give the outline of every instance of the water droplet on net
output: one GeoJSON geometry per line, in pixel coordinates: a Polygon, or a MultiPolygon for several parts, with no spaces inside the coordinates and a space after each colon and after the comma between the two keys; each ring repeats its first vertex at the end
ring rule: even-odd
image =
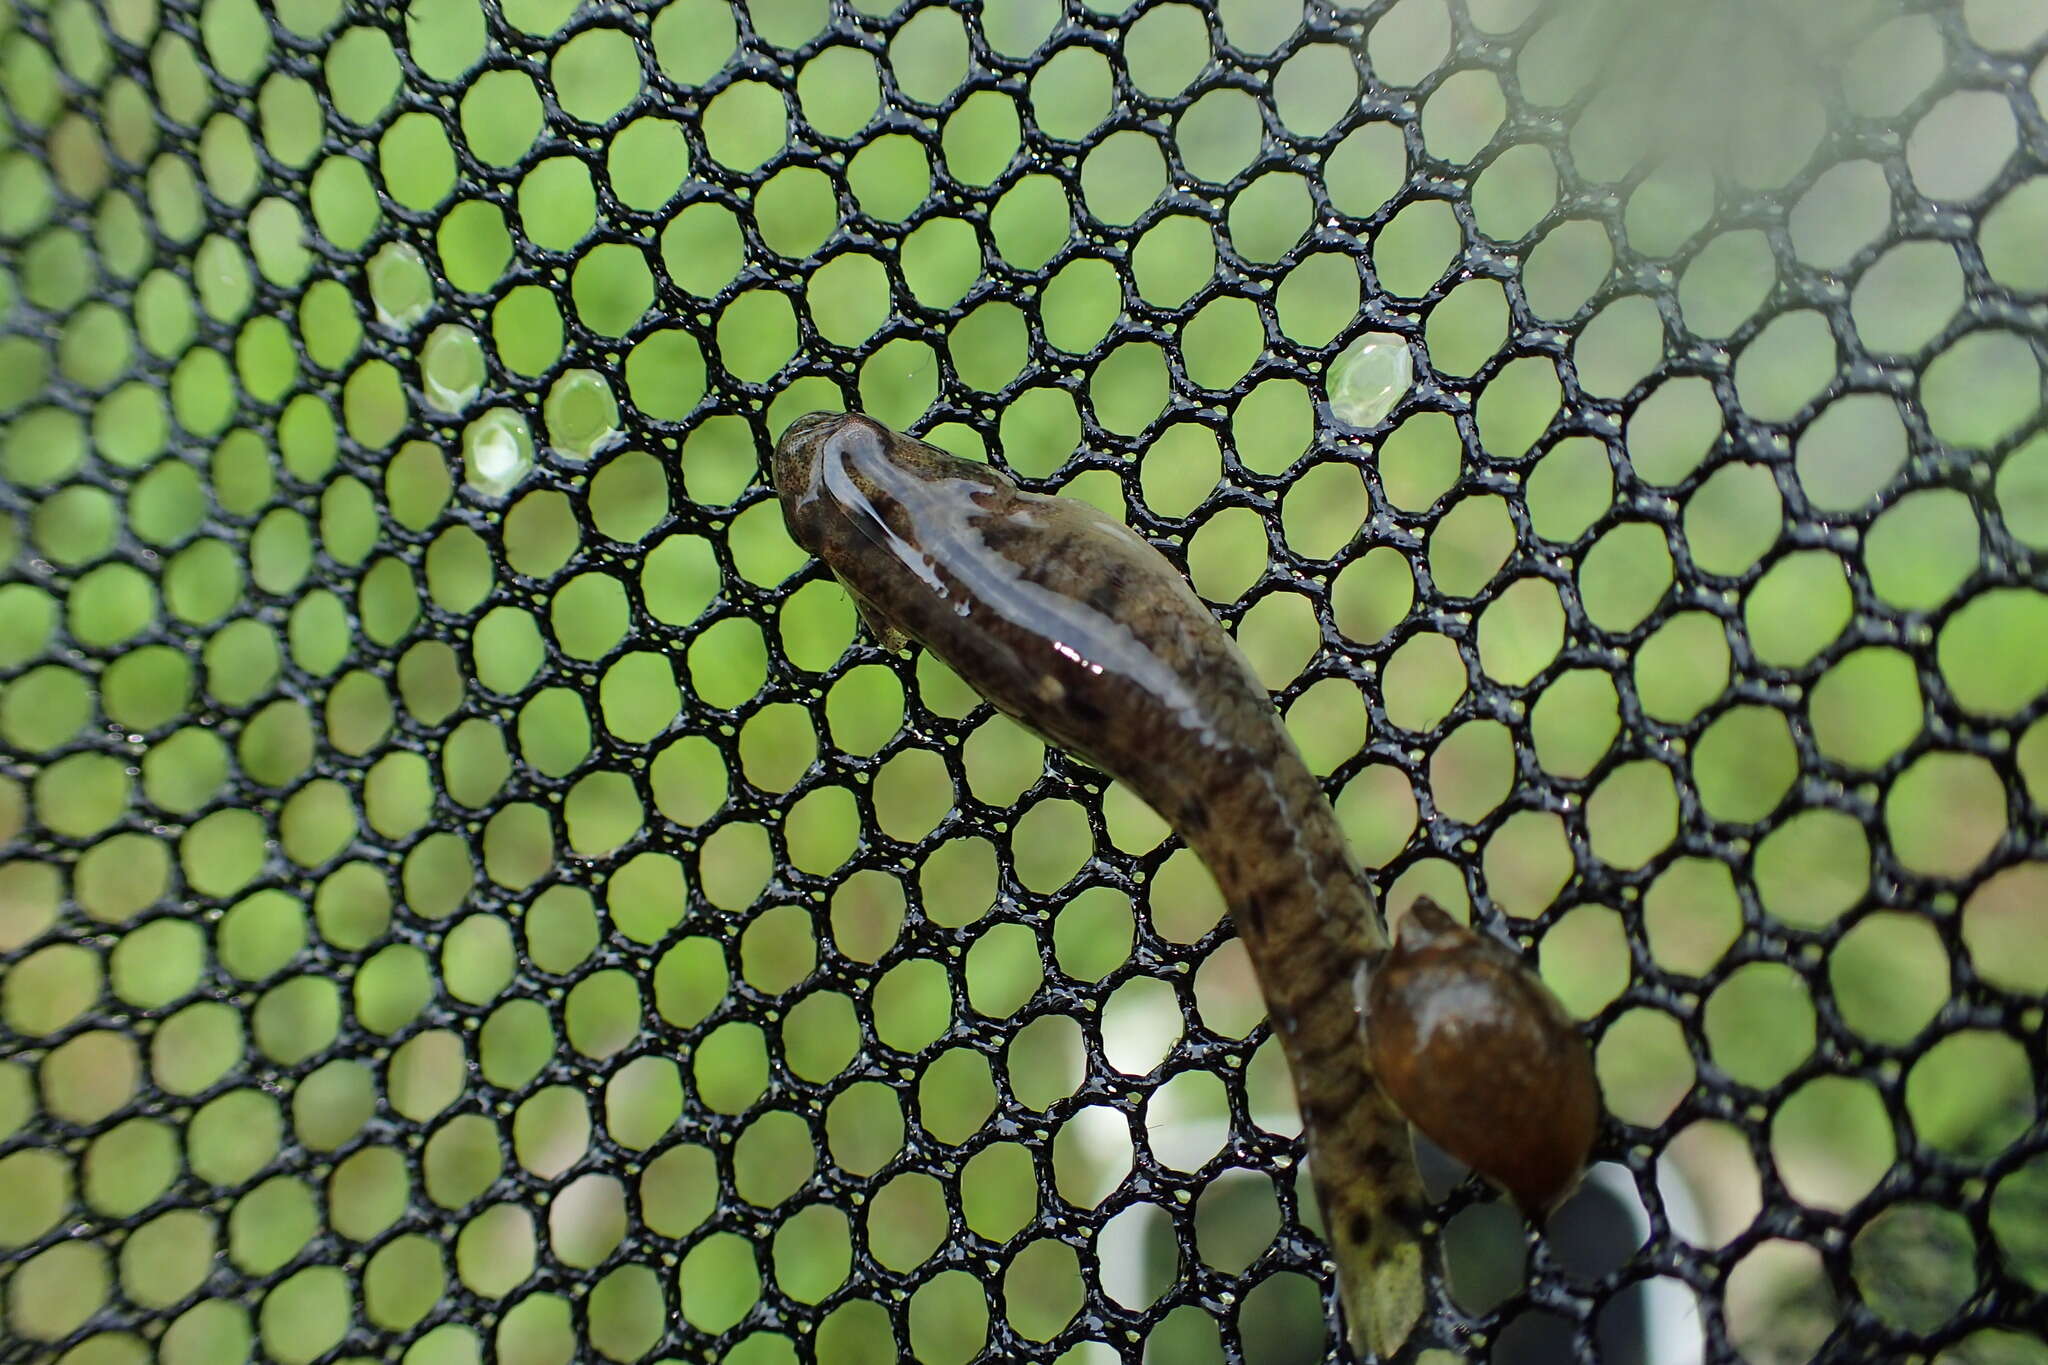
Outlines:
{"type": "Polygon", "coordinates": [[[495,497],[509,492],[531,468],[534,462],[533,439],[525,417],[512,409],[500,407],[489,410],[466,427],[463,436],[463,450],[466,482],[479,492],[495,497]]]}
{"type": "Polygon", "coordinates": [[[544,411],[551,452],[564,459],[582,463],[618,442],[623,435],[617,398],[604,378],[592,369],[574,369],[563,374],[552,386],[545,401],[544,411]]]}
{"type": "Polygon", "coordinates": [[[1405,338],[1389,332],[1372,332],[1359,337],[1332,362],[1327,380],[1330,411],[1335,418],[1349,427],[1364,429],[1379,426],[1413,385],[1413,357],[1405,338]]]}

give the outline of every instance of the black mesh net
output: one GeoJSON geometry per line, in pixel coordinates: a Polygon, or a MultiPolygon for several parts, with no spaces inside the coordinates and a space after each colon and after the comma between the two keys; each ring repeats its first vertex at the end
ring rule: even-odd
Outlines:
{"type": "Polygon", "coordinates": [[[2035,0],[1779,5],[1406,0],[1354,10],[1276,0],[639,3],[14,0],[0,32],[0,1361],[352,1361],[1289,1362],[1330,1358],[1332,1298],[1282,1063],[1212,882],[1130,793],[1042,747],[928,660],[859,641],[846,596],[789,543],[759,461],[792,416],[849,405],[1121,515],[1189,571],[1265,677],[1393,912],[1425,892],[1521,945],[1590,1032],[1610,1114],[1589,1184],[1542,1239],[1443,1162],[1425,1360],[2048,1360],[2048,1133],[2041,1111],[2048,962],[2048,595],[2048,443],[2040,418],[2048,304],[2048,11],[2035,0]]]}

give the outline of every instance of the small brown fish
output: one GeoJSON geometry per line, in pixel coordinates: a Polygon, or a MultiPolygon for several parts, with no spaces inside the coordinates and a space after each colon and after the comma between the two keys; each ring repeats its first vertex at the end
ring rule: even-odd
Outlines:
{"type": "Polygon", "coordinates": [[[1372,1068],[1397,1107],[1441,1148],[1505,1191],[1526,1216],[1539,1223],[1577,1186],[1598,1129],[1600,1107],[1598,1084],[1586,1044],[1559,1001],[1506,945],[1464,926],[1427,898],[1417,900],[1397,926],[1393,950],[1373,973],[1368,994],[1367,1033],[1372,1068]]]}
{"type": "MultiPolygon", "coordinates": [[[[1126,527],[1081,501],[1023,492],[995,468],[958,458],[858,414],[814,413],[791,423],[774,452],[772,474],[791,534],[845,584],[869,628],[890,647],[915,638],[1003,712],[1126,784],[1155,808],[1206,863],[1231,909],[1291,1071],[1353,1347],[1385,1356],[1406,1340],[1424,1306],[1419,1240],[1427,1205],[1403,1120],[1377,1079],[1361,1032],[1371,970],[1389,948],[1374,899],[1328,803],[1243,654],[1170,562],[1126,527]]],[[[1453,964],[1459,990],[1472,979],[1468,966],[1453,964]]]]}

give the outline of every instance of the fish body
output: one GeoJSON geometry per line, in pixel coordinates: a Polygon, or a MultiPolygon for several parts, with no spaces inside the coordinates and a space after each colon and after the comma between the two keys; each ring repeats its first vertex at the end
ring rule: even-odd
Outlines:
{"type": "Polygon", "coordinates": [[[1003,712],[1126,784],[1159,812],[1212,871],[1246,947],[1293,1080],[1349,1332],[1356,1347],[1385,1356],[1406,1340],[1424,1305],[1419,1239],[1427,1204],[1404,1121],[1375,1080],[1361,1026],[1372,965],[1388,948],[1374,899],[1328,803],[1243,654],[1166,558],[1127,528],[1083,502],[1022,491],[996,469],[953,456],[857,414],[813,414],[792,424],[774,452],[773,475],[793,537],[835,573],[879,636],[915,638],[1003,712]]]}

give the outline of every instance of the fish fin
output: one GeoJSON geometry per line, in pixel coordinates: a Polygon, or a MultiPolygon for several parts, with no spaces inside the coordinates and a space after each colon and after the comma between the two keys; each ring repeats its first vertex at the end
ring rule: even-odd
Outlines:
{"type": "Polygon", "coordinates": [[[1424,1316],[1427,1294],[1421,1227],[1426,1217],[1427,1197],[1414,1158],[1409,1125],[1374,1084],[1342,1113],[1318,1122],[1311,1106],[1304,1105],[1304,1127],[1309,1146],[1309,1169],[1328,1245],[1334,1260],[1346,1334],[1356,1358],[1363,1362],[1386,1361],[1399,1353],[1424,1316]]]}
{"type": "Polygon", "coordinates": [[[1362,1243],[1345,1231],[1332,1229],[1330,1243],[1337,1266],[1338,1290],[1347,1338],[1356,1357],[1362,1361],[1386,1361],[1397,1355],[1421,1321],[1426,1299],[1422,1246],[1413,1234],[1375,1234],[1362,1243]]]}
{"type": "Polygon", "coordinates": [[[895,653],[907,648],[910,642],[909,636],[840,578],[841,586],[846,588],[862,625],[877,645],[887,652],[895,653]]]}

